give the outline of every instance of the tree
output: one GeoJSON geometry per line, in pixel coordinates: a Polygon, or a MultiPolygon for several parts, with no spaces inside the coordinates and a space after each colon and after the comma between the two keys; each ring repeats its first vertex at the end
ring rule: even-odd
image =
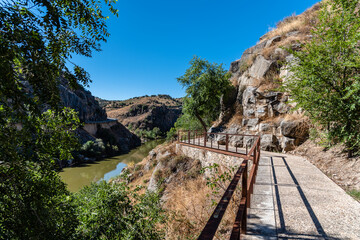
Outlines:
{"type": "Polygon", "coordinates": [[[177,79],[180,84],[184,87],[186,87],[186,91],[187,95],[184,99],[183,109],[183,113],[196,118],[201,124],[206,133],[208,124],[215,120],[219,113],[220,109],[220,98],[230,87],[229,77],[230,79],[230,73],[223,69],[222,64],[210,63],[207,61],[199,58],[195,56],[190,62],[190,67],[186,70],[185,74],[177,79]]]}
{"type": "MultiPolygon", "coordinates": [[[[105,22],[107,17],[103,16],[101,1],[71,0],[8,0],[0,2],[0,163],[0,239],[70,239],[77,225],[74,203],[70,194],[56,172],[57,162],[72,159],[71,152],[77,148],[78,144],[74,131],[79,125],[77,114],[72,110],[60,107],[58,84],[61,78],[65,78],[73,88],[88,84],[90,78],[83,68],[74,64],[73,70],[69,70],[71,55],[77,54],[91,57],[91,52],[100,50],[100,42],[105,41],[108,34],[105,22]]],[[[111,12],[117,14],[114,6],[115,0],[104,0],[111,12]]]]}
{"type": "Polygon", "coordinates": [[[295,74],[284,85],[285,90],[291,93],[292,98],[297,104],[297,108],[302,108],[310,115],[311,119],[327,129],[328,136],[330,140],[344,143],[348,151],[350,158],[354,149],[359,149],[360,143],[360,63],[359,47],[360,37],[359,31],[360,29],[360,14],[358,10],[358,0],[330,0],[323,3],[323,7],[319,14],[319,21],[312,34],[312,40],[304,46],[302,51],[298,52],[293,52],[296,60],[289,68],[295,74]]]}

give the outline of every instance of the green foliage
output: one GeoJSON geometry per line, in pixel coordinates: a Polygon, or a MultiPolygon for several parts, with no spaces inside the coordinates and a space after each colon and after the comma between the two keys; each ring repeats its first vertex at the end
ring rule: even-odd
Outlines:
{"type": "Polygon", "coordinates": [[[1,158],[0,169],[0,239],[68,239],[72,234],[77,223],[74,211],[74,206],[68,190],[55,171],[58,161],[67,160],[72,158],[71,152],[77,148],[78,142],[73,131],[79,126],[79,120],[75,111],[65,108],[59,113],[49,110],[38,116],[29,114],[21,129],[17,130],[12,123],[12,118],[8,118],[6,123],[0,126],[0,154],[1,158]]]}
{"type": "Polygon", "coordinates": [[[77,228],[76,239],[163,239],[163,233],[157,229],[157,224],[164,222],[164,215],[160,205],[160,201],[159,196],[155,193],[148,193],[141,195],[137,193],[141,188],[137,188],[132,192],[125,182],[114,184],[103,182],[85,187],[76,194],[76,202],[78,206],[77,213],[80,224],[77,228]]]}
{"type": "Polygon", "coordinates": [[[166,137],[166,141],[168,142],[175,141],[177,137],[177,131],[175,127],[173,127],[167,132],[166,137]]]}
{"type": "MultiPolygon", "coordinates": [[[[57,88],[60,77],[65,77],[69,82],[70,86],[77,87],[79,83],[86,84],[90,81],[88,75],[83,68],[75,64],[72,70],[67,67],[72,62],[68,61],[72,55],[76,54],[90,57],[93,50],[100,51],[99,43],[106,40],[109,35],[105,22],[108,17],[103,15],[101,1],[84,1],[80,0],[72,1],[55,0],[49,1],[31,0],[29,1],[1,1],[0,6],[0,29],[1,34],[0,43],[0,50],[1,54],[0,63],[0,86],[1,106],[12,108],[21,109],[24,102],[34,106],[36,99],[54,106],[58,105],[59,101],[58,88],[57,88]],[[28,83],[34,88],[34,98],[30,99],[24,88],[28,83]]],[[[115,0],[105,0],[111,13],[118,14],[114,8],[115,0]]]]}
{"type": "Polygon", "coordinates": [[[222,68],[222,64],[211,63],[195,56],[190,62],[190,67],[186,70],[185,74],[177,79],[180,84],[186,88],[186,97],[184,98],[183,113],[189,116],[197,118],[206,132],[208,123],[216,119],[220,110],[220,98],[230,87],[229,77],[232,75],[222,68]]]}
{"type": "Polygon", "coordinates": [[[106,148],[102,140],[103,139],[96,139],[96,141],[89,141],[84,144],[81,148],[81,154],[88,157],[99,157],[106,153],[105,152],[106,148]]]}
{"type": "Polygon", "coordinates": [[[360,191],[354,190],[349,190],[351,191],[346,192],[355,199],[360,202],[360,191]]]}
{"type": "MultiPolygon", "coordinates": [[[[187,113],[183,113],[177,120],[174,125],[167,133],[166,139],[167,141],[171,141],[176,140],[177,135],[177,131],[182,129],[189,130],[201,130],[204,128],[203,127],[200,122],[196,117],[192,116],[187,113]]],[[[211,124],[211,121],[207,121],[210,119],[206,118],[204,119],[203,119],[206,123],[207,126],[211,124]]]]}
{"type": "Polygon", "coordinates": [[[154,140],[152,139],[158,139],[162,137],[164,135],[158,127],[154,127],[152,130],[136,129],[134,133],[139,137],[142,138],[154,140]]]}
{"type": "Polygon", "coordinates": [[[297,108],[301,108],[305,110],[314,121],[318,123],[328,132],[327,135],[331,141],[344,143],[349,151],[349,157],[353,150],[358,150],[360,145],[360,77],[359,73],[360,65],[359,45],[360,39],[360,14],[357,8],[358,0],[331,0],[324,4],[323,8],[319,15],[319,23],[313,32],[313,37],[311,41],[303,47],[302,52],[292,52],[297,59],[289,68],[294,74],[289,81],[285,83],[284,90],[290,92],[293,100],[297,103],[297,108]]]}

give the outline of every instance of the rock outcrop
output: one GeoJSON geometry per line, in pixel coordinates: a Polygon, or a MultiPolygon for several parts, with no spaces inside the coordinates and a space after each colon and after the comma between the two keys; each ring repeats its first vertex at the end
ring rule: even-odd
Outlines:
{"type": "Polygon", "coordinates": [[[90,91],[88,91],[81,87],[76,90],[71,90],[67,84],[66,80],[62,80],[59,86],[61,101],[64,106],[69,107],[73,109],[78,112],[79,117],[82,122],[93,121],[103,121],[107,119],[106,111],[100,107],[98,103],[92,95],[90,91]]]}
{"type": "MultiPolygon", "coordinates": [[[[310,39],[311,19],[316,13],[318,6],[316,5],[301,15],[294,17],[279,24],[279,28],[261,37],[259,43],[245,51],[240,59],[232,62],[229,70],[232,74],[231,81],[236,88],[236,92],[224,97],[228,101],[221,101],[221,112],[218,120],[210,130],[212,132],[236,133],[241,134],[253,134],[262,136],[261,149],[272,151],[291,151],[297,146],[303,143],[308,138],[309,132],[309,124],[301,109],[296,111],[291,110],[297,105],[291,102],[291,95],[277,90],[280,82],[286,82],[292,74],[289,70],[289,66],[296,63],[296,58],[284,49],[300,50],[303,43],[310,39]],[[297,21],[293,28],[285,27],[292,21],[297,21]]],[[[253,140],[250,136],[234,141],[229,140],[231,145],[240,147],[250,145],[253,140]]],[[[220,143],[222,139],[217,139],[220,143]]]]}

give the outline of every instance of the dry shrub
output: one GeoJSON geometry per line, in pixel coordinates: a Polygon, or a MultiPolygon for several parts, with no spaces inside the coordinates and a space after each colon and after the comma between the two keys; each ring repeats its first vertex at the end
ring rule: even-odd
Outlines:
{"type": "Polygon", "coordinates": [[[276,36],[285,36],[288,32],[298,31],[303,35],[309,34],[311,29],[316,25],[317,21],[317,14],[320,8],[321,4],[317,3],[312,7],[307,10],[303,13],[297,16],[293,15],[285,18],[281,21],[276,24],[276,28],[274,29],[273,29],[262,37],[261,40],[262,41],[268,40],[276,36]]]}
{"type": "Polygon", "coordinates": [[[278,81],[274,81],[264,80],[260,85],[257,90],[257,91],[261,92],[276,91],[280,86],[280,82],[278,81]]]}
{"type": "Polygon", "coordinates": [[[299,43],[301,44],[306,42],[309,38],[310,37],[306,34],[302,34],[300,33],[297,35],[290,36],[285,38],[283,37],[281,41],[277,42],[273,45],[262,50],[262,55],[263,55],[265,59],[270,60],[284,61],[286,57],[289,53],[285,50],[284,54],[275,54],[275,49],[280,48],[287,49],[292,47],[292,45],[299,43]]]}
{"type": "Polygon", "coordinates": [[[167,230],[167,239],[187,239],[185,238],[195,239],[200,233],[203,227],[206,223],[212,212],[212,209],[208,209],[212,201],[206,196],[211,195],[211,190],[206,185],[206,181],[200,176],[195,179],[189,180],[181,184],[176,185],[167,188],[168,193],[167,197],[168,201],[166,201],[164,207],[170,214],[167,230]]]}
{"type": "Polygon", "coordinates": [[[277,88],[279,88],[281,84],[281,79],[279,75],[279,70],[281,67],[281,65],[277,64],[278,65],[269,70],[266,74],[257,85],[258,87],[257,91],[261,92],[272,91],[277,91],[277,88]]]}
{"type": "Polygon", "coordinates": [[[294,112],[290,114],[286,114],[284,117],[284,120],[290,121],[303,120],[308,120],[308,117],[301,113],[294,112]]]}
{"type": "MultiPolygon", "coordinates": [[[[200,175],[195,178],[180,182],[180,181],[167,186],[166,190],[167,194],[166,197],[167,201],[165,202],[164,207],[170,216],[167,225],[167,235],[166,239],[196,239],[206,224],[221,197],[224,192],[222,189],[217,195],[208,187],[205,179],[200,175]]],[[[236,196],[240,196],[239,189],[234,194],[235,198],[232,199],[221,223],[214,239],[228,239],[236,214],[239,204],[240,199],[236,196]]],[[[227,187],[228,182],[223,185],[227,187]]],[[[221,175],[222,171],[217,174],[221,175]]]]}
{"type": "Polygon", "coordinates": [[[261,122],[264,123],[273,123],[275,127],[276,126],[279,126],[281,122],[285,117],[285,115],[280,115],[278,116],[270,117],[266,119],[263,121],[261,122]]]}
{"type": "Polygon", "coordinates": [[[236,112],[226,125],[226,127],[230,127],[232,125],[241,125],[242,123],[243,115],[241,114],[242,113],[236,112]]]}

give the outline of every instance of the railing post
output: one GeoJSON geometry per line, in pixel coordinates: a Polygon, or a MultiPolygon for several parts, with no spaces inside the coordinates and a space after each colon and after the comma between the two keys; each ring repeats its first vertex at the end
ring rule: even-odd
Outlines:
{"type": "Polygon", "coordinates": [[[226,151],[228,151],[229,137],[227,133],[226,135],[226,143],[225,141],[226,145],[226,151]]]}
{"type": "Polygon", "coordinates": [[[190,145],[190,129],[188,132],[188,142],[190,145]]]}
{"type": "Polygon", "coordinates": [[[242,178],[242,183],[241,200],[244,196],[246,199],[246,205],[244,211],[244,212],[241,223],[241,233],[244,234],[246,233],[247,227],[247,207],[250,206],[250,193],[249,195],[247,191],[248,173],[248,161],[246,161],[245,170],[243,173],[242,178]]]}
{"type": "Polygon", "coordinates": [[[245,143],[246,145],[246,156],[248,153],[248,147],[247,143],[245,143]]]}
{"type": "Polygon", "coordinates": [[[205,133],[204,131],[204,147],[206,147],[207,135],[206,131],[205,133]]]}

